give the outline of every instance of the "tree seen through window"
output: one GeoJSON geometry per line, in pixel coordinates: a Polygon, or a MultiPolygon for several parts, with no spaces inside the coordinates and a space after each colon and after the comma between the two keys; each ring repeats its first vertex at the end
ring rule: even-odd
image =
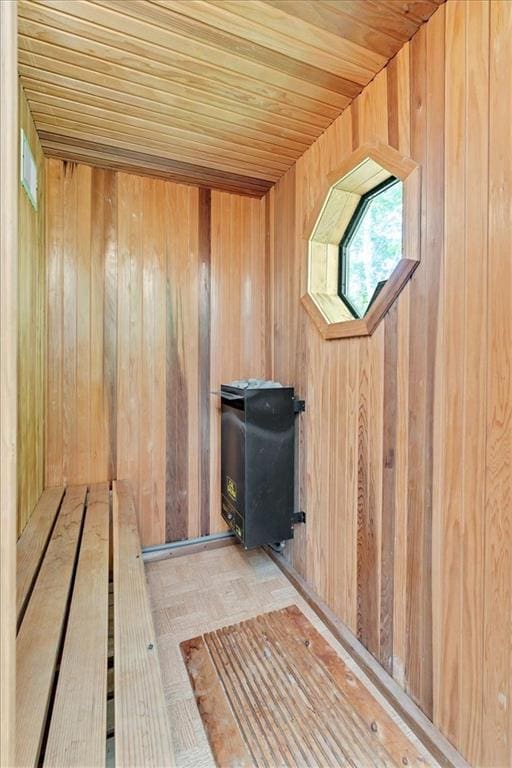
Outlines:
{"type": "Polygon", "coordinates": [[[362,197],[340,245],[340,296],[348,305],[355,317],[363,317],[367,310],[376,291],[389,277],[402,255],[402,230],[403,196],[402,183],[393,177],[362,197]]]}

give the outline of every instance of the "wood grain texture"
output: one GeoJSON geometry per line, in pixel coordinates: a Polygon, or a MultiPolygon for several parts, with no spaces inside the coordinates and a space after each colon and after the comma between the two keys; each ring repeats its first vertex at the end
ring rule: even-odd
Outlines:
{"type": "Polygon", "coordinates": [[[19,96],[19,127],[25,133],[35,160],[37,169],[37,211],[33,206],[22,185],[18,182],[18,228],[19,234],[18,257],[18,439],[17,443],[18,459],[18,536],[24,528],[43,490],[44,476],[44,373],[45,331],[45,166],[43,153],[24,92],[20,85],[19,96]]]}
{"type": "Polygon", "coordinates": [[[10,765],[83,766],[103,766],[112,764],[109,751],[114,735],[114,698],[119,694],[116,734],[124,765],[174,765],[156,650],[146,660],[145,655],[154,648],[151,615],[149,611],[137,523],[132,494],[127,483],[114,484],[112,521],[110,483],[47,490],[18,543],[20,557],[28,566],[27,547],[32,541],[39,556],[40,542],[33,529],[45,510],[51,526],[51,500],[55,509],[63,500],[28,601],[28,607],[21,621],[17,641],[17,661],[18,679],[16,714],[19,725],[16,758],[10,765]],[[122,616],[114,611],[118,601],[122,616]],[[136,612],[132,618],[128,606],[136,612]],[[115,635],[115,625],[122,635],[115,635]]]}
{"type": "Polygon", "coordinates": [[[16,607],[16,569],[17,487],[17,302],[18,206],[18,169],[17,156],[18,138],[17,9],[15,1],[0,3],[0,87],[2,103],[0,118],[0,376],[0,679],[0,765],[13,765],[15,752],[15,673],[16,607]]]}
{"type": "Polygon", "coordinates": [[[437,7],[435,1],[421,0],[415,12],[396,4],[391,10],[388,2],[331,4],[325,3],[240,1],[194,2],[183,0],[84,2],[65,0],[21,0],[20,5],[20,72],[45,150],[55,156],[124,170],[135,160],[149,172],[178,181],[261,197],[391,58],[437,7]],[[77,154],[64,154],[67,142],[77,154]]]}
{"type": "Polygon", "coordinates": [[[203,637],[199,637],[188,641],[184,641],[180,646],[194,691],[198,709],[206,729],[213,752],[219,765],[236,765],[242,768],[251,768],[254,764],[249,751],[243,739],[234,717],[233,712],[214,665],[203,637]]]}
{"type": "Polygon", "coordinates": [[[222,383],[249,377],[264,378],[266,374],[266,337],[265,230],[265,202],[214,191],[211,200],[211,346],[210,407],[211,415],[210,438],[210,489],[211,507],[210,532],[215,533],[226,529],[220,514],[220,398],[213,393],[218,392],[222,383]]]}
{"type": "MultiPolygon", "coordinates": [[[[177,767],[184,768],[190,765],[211,768],[215,765],[179,646],[182,641],[254,618],[264,612],[280,610],[294,604],[298,607],[345,665],[347,672],[362,685],[364,696],[374,700],[412,743],[418,755],[428,762],[431,758],[432,740],[438,733],[431,725],[429,747],[421,739],[391,706],[332,633],[331,626],[325,623],[262,549],[244,552],[240,547],[231,546],[196,553],[188,556],[148,563],[146,567],[169,716],[173,731],[177,767]],[[209,575],[208,579],[203,578],[206,571],[209,575]]],[[[291,728],[300,729],[311,721],[309,715],[291,724],[291,728]]],[[[443,765],[443,755],[438,749],[434,756],[443,765]]],[[[273,703],[269,694],[263,703],[268,707],[273,703]]],[[[284,686],[272,687],[277,696],[284,686]]],[[[402,693],[406,706],[412,702],[402,693]]],[[[453,761],[453,765],[465,766],[464,762],[453,761]]],[[[303,765],[305,760],[299,761],[289,763],[303,765]]],[[[318,765],[316,761],[310,760],[308,765],[318,765]]],[[[272,761],[272,765],[281,765],[281,761],[272,761]]],[[[230,742],[223,741],[226,750],[230,742]]],[[[283,722],[282,714],[277,720],[283,722]]]]}
{"type": "Polygon", "coordinates": [[[134,501],[128,483],[121,481],[113,483],[114,620],[115,676],[115,766],[161,766],[174,764],[173,750],[162,685],[153,625],[140,547],[134,501]]]}
{"type": "Polygon", "coordinates": [[[393,711],[398,714],[430,753],[442,765],[464,768],[468,768],[469,765],[460,754],[433,724],[394,679],[336,615],[319,597],[283,556],[266,547],[265,552],[286,576],[297,592],[332,635],[357,666],[358,670],[368,678],[387,702],[393,707],[393,711]]]}
{"type": "Polygon", "coordinates": [[[48,322],[46,424],[46,484],[51,485],[129,478],[134,490],[143,546],[198,536],[224,527],[218,511],[216,449],[220,414],[212,390],[228,379],[266,374],[266,312],[264,244],[265,202],[229,194],[212,195],[210,191],[150,178],[51,159],[47,163],[48,235],[47,258],[47,300],[48,322]],[[89,359],[89,365],[78,373],[76,366],[80,359],[89,359]]]}
{"type": "Polygon", "coordinates": [[[47,367],[45,472],[47,486],[108,480],[112,478],[116,460],[114,403],[116,392],[117,236],[116,177],[108,172],[75,164],[47,161],[48,210],[47,215],[48,238],[47,243],[47,367]],[[85,367],[78,362],[83,360],[89,361],[85,367]]]}
{"type": "MultiPolygon", "coordinates": [[[[264,202],[217,191],[211,194],[210,307],[210,392],[226,379],[271,372],[308,401],[299,429],[299,504],[307,513],[307,525],[298,527],[287,556],[306,579],[472,763],[501,766],[510,764],[510,561],[509,275],[507,237],[511,172],[507,130],[510,125],[510,9],[508,3],[449,0],[280,179],[264,202]],[[388,142],[421,165],[421,236],[408,247],[423,259],[391,311],[377,321],[373,337],[324,341],[299,305],[308,280],[301,239],[326,177],[366,141],[388,142]]],[[[108,269],[93,256],[94,267],[87,272],[89,242],[101,242],[77,216],[78,206],[92,222],[100,214],[95,171],[50,161],[48,299],[49,333],[47,423],[52,425],[47,451],[52,484],[102,465],[108,480],[120,466],[136,487],[144,544],[199,534],[206,524],[200,478],[204,388],[204,307],[200,310],[202,253],[198,193],[167,183],[104,170],[116,192],[116,232],[108,269]],[[108,397],[108,435],[88,437],[88,424],[105,425],[91,381],[77,381],[72,362],[88,352],[103,327],[111,340],[103,356],[118,374],[102,373],[108,397]],[[111,317],[96,324],[107,291],[111,317]]],[[[40,81],[68,89],[75,75],[82,97],[107,98],[71,70],[70,50],[83,67],[102,74],[110,92],[127,67],[64,46],[60,63],[50,53],[72,34],[54,28],[51,41],[36,38],[42,22],[28,17],[20,55],[33,94],[34,69],[46,64],[40,81]]],[[[264,130],[281,148],[283,159],[307,148],[314,130],[301,129],[298,103],[289,117],[276,111],[264,130]]],[[[210,396],[210,531],[221,529],[218,507],[218,400],[210,396]]],[[[305,22],[323,30],[328,21],[348,19],[357,32],[357,4],[322,1],[305,22]]],[[[142,71],[131,98],[150,101],[165,79],[163,63],[157,56],[154,72],[142,71]]],[[[215,19],[241,17],[248,51],[258,45],[248,12],[240,3],[216,4],[215,19]]],[[[382,35],[393,37],[405,19],[390,2],[373,21],[382,35]]],[[[246,121],[241,130],[246,147],[262,108],[239,100],[246,121]]],[[[411,3],[407,24],[433,9],[433,2],[411,3]]],[[[213,79],[212,107],[224,100],[229,82],[213,79]]],[[[155,4],[154,20],[179,15],[174,4],[155,4]]],[[[321,102],[315,126],[332,118],[333,103],[321,102]]],[[[280,32],[272,15],[267,23],[275,50],[280,32]]],[[[35,14],[47,13],[44,4],[27,4],[35,14]]],[[[202,21],[189,12],[188,31],[202,21]]],[[[70,17],[61,4],[53,11],[59,18],[70,17]]],[[[112,18],[116,5],[108,4],[102,18],[112,18]]],[[[104,56],[106,44],[97,39],[94,48],[104,56]]],[[[98,119],[89,114],[83,124],[91,128],[98,119]]],[[[204,117],[210,127],[217,117],[211,112],[204,117]]],[[[283,13],[282,3],[265,4],[283,13]]]]}
{"type": "Polygon", "coordinates": [[[208,535],[210,531],[210,365],[211,337],[210,325],[211,313],[211,190],[201,189],[199,193],[198,210],[198,228],[199,290],[198,346],[199,388],[200,408],[198,421],[200,461],[200,527],[201,535],[208,535]]]}
{"type": "Polygon", "coordinates": [[[341,766],[358,765],[386,766],[403,764],[412,765],[438,765],[435,761],[418,754],[397,725],[368,693],[338,655],[296,606],[292,605],[279,611],[263,614],[252,619],[211,632],[181,645],[214,755],[219,765],[236,765],[239,759],[243,765],[309,765],[341,766]],[[222,692],[229,702],[231,713],[225,705],[219,713],[214,710],[215,701],[222,697],[222,692]],[[222,685],[219,693],[215,683],[222,685]],[[204,688],[207,681],[211,690],[204,688]]]}
{"type": "Polygon", "coordinates": [[[165,183],[160,181],[121,174],[118,178],[118,288],[117,433],[117,477],[130,479],[136,499],[142,538],[147,543],[156,543],[165,539],[165,471],[166,451],[165,404],[166,370],[166,262],[165,223],[167,211],[160,212],[157,203],[165,194],[165,183]]]}
{"type": "Polygon", "coordinates": [[[199,535],[201,526],[200,491],[202,437],[199,432],[201,412],[204,407],[205,387],[200,391],[200,376],[206,374],[200,348],[200,334],[204,329],[204,316],[201,324],[201,314],[209,308],[202,306],[201,275],[203,253],[199,249],[205,246],[204,234],[200,229],[200,192],[190,187],[168,186],[166,200],[167,219],[175,224],[168,233],[166,274],[167,306],[167,419],[166,540],[178,540],[199,535]]]}
{"type": "Polygon", "coordinates": [[[17,675],[16,700],[16,743],[15,766],[37,766],[42,742],[43,728],[48,708],[64,622],[79,541],[87,489],[83,486],[70,489],[65,499],[16,641],[16,671],[17,675]]]}
{"type": "Polygon", "coordinates": [[[488,190],[489,199],[488,218],[488,279],[486,400],[486,465],[484,518],[485,522],[483,658],[485,662],[483,673],[482,751],[480,757],[483,764],[506,765],[512,760],[512,731],[509,709],[512,692],[510,634],[512,588],[510,567],[512,552],[511,502],[512,494],[512,435],[511,424],[512,392],[511,361],[512,313],[508,299],[512,278],[510,247],[505,234],[504,221],[510,220],[510,203],[512,195],[512,152],[507,138],[512,117],[511,98],[503,98],[504,93],[510,94],[512,67],[510,36],[512,32],[512,6],[496,2],[487,5],[491,45],[489,59],[489,145],[488,190]]]}
{"type": "Polygon", "coordinates": [[[46,489],[42,494],[22,534],[18,540],[16,548],[16,606],[17,622],[19,622],[40,566],[64,493],[64,487],[46,489]]]}
{"type": "MultiPolygon", "coordinates": [[[[431,341],[427,332],[429,322],[436,322],[437,314],[436,299],[429,291],[429,278],[430,264],[428,260],[424,269],[416,273],[410,285],[409,364],[408,378],[410,410],[408,457],[407,520],[408,555],[406,581],[407,598],[406,617],[407,649],[405,663],[406,689],[416,703],[420,703],[426,714],[432,716],[432,626],[431,587],[432,475],[430,470],[432,417],[429,407],[434,370],[429,366],[428,353],[431,341]]],[[[422,168],[427,159],[427,135],[431,113],[427,99],[427,36],[424,29],[410,42],[411,124],[411,153],[421,159],[422,168]]],[[[420,241],[418,245],[422,257],[426,255],[427,219],[429,215],[427,189],[430,165],[423,175],[421,188],[422,212],[420,241]]],[[[442,179],[435,192],[442,200],[442,179]]],[[[442,152],[442,144],[436,148],[442,152]]]]}
{"type": "Polygon", "coordinates": [[[108,595],[109,559],[110,492],[108,484],[92,485],[88,493],[86,514],[65,639],[44,758],[44,766],[69,766],[98,768],[105,765],[105,745],[107,690],[108,595]]]}
{"type": "MultiPolygon", "coordinates": [[[[511,759],[509,618],[511,586],[509,526],[510,446],[509,402],[510,268],[503,221],[510,212],[511,151],[505,138],[510,122],[510,49],[511,4],[450,1],[439,9],[392,61],[305,153],[269,194],[272,218],[273,371],[307,400],[307,411],[301,418],[300,501],[308,520],[287,548],[287,558],[333,611],[347,624],[472,764],[506,766],[511,759]],[[313,212],[323,177],[341,165],[363,141],[386,141],[421,165],[421,237],[407,247],[421,253],[421,262],[390,311],[377,324],[373,337],[324,341],[299,303],[307,276],[305,260],[299,261],[302,233],[313,212]]],[[[321,2],[316,24],[332,14],[349,12],[338,2],[321,2]]],[[[381,31],[395,14],[390,4],[381,31]]]]}

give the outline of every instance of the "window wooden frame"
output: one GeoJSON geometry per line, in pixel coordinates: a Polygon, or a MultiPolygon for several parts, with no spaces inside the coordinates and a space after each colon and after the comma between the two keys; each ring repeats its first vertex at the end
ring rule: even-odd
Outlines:
{"type": "Polygon", "coordinates": [[[340,166],[327,175],[321,193],[304,230],[304,236],[307,258],[307,292],[300,301],[325,340],[371,335],[417,267],[420,260],[421,177],[421,169],[412,159],[402,156],[396,149],[379,142],[362,145],[340,166]],[[339,244],[362,197],[393,175],[403,183],[403,244],[402,257],[363,318],[355,319],[338,294],[339,258],[339,244]]]}

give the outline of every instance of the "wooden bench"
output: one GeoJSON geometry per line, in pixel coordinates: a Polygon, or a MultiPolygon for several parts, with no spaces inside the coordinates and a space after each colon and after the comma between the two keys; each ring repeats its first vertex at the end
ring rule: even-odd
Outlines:
{"type": "Polygon", "coordinates": [[[46,489],[17,545],[17,599],[18,631],[17,639],[16,766],[103,766],[110,763],[120,766],[173,766],[174,760],[142,559],[133,498],[128,483],[115,481],[111,492],[108,483],[77,487],[46,489]]]}

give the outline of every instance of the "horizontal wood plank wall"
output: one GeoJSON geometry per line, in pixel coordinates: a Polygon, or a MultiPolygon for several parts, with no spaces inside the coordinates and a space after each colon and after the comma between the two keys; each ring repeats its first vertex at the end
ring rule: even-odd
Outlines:
{"type": "Polygon", "coordinates": [[[217,474],[218,398],[210,393],[228,378],[265,375],[265,296],[264,221],[265,201],[201,189],[145,177],[52,159],[47,161],[48,232],[47,264],[48,372],[46,411],[46,485],[100,482],[116,478],[129,479],[135,489],[143,546],[199,536],[222,529],[217,474]]]}
{"type": "Polygon", "coordinates": [[[512,3],[448,0],[343,114],[325,132],[268,194],[273,319],[272,366],[275,377],[295,386],[308,405],[301,419],[300,502],[307,515],[307,525],[297,527],[295,541],[286,548],[291,562],[472,764],[498,767],[512,765],[512,723],[509,714],[512,691],[510,629],[512,582],[511,545],[511,387],[512,279],[509,236],[512,159],[510,144],[512,67],[512,3]],[[422,165],[422,204],[421,265],[371,338],[323,341],[298,302],[305,289],[306,264],[302,232],[326,175],[361,143],[377,139],[389,143],[422,165]]]}
{"type": "Polygon", "coordinates": [[[38,183],[37,211],[32,205],[23,187],[18,185],[19,206],[18,211],[19,246],[18,253],[18,466],[18,510],[17,529],[19,535],[25,526],[43,490],[44,470],[44,361],[45,327],[45,208],[44,157],[24,92],[20,85],[19,92],[19,127],[25,132],[37,165],[38,183]]]}

